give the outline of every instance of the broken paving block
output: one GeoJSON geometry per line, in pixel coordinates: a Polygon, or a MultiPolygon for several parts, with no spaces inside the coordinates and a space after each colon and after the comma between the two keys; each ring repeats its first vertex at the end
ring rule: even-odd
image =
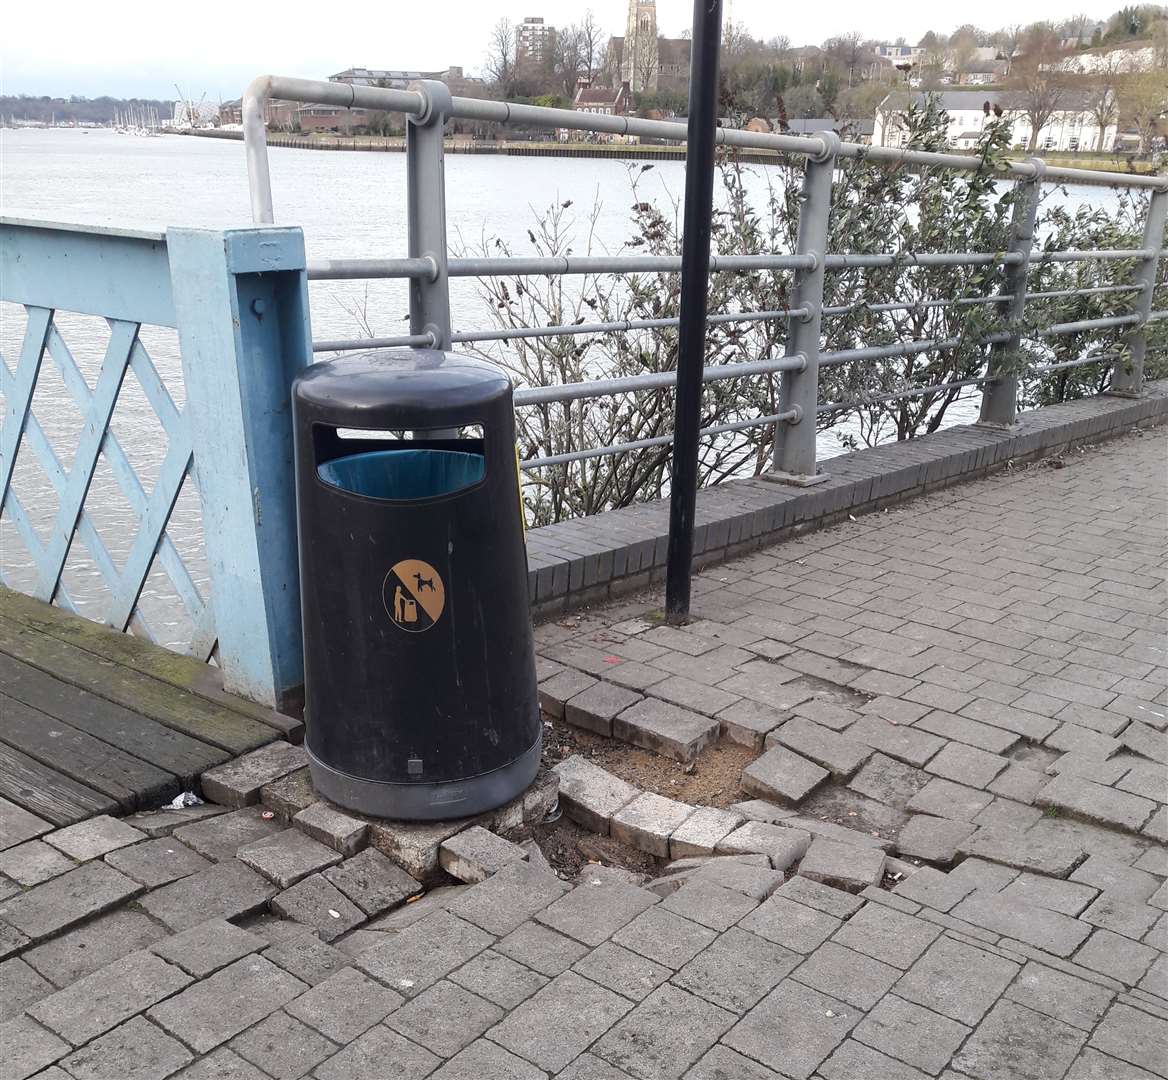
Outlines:
{"type": "Polygon", "coordinates": [[[479,826],[472,826],[443,841],[439,848],[439,864],[452,876],[468,884],[481,882],[510,863],[524,861],[528,855],[523,849],[479,826]]]}

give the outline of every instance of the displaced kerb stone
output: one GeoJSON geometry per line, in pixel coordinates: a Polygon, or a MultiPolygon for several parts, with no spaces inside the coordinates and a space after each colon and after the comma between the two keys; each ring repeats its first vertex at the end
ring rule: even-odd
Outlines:
{"type": "Polygon", "coordinates": [[[345,857],[353,856],[364,847],[367,841],[368,823],[350,815],[325,802],[317,802],[293,815],[292,824],[312,838],[331,847],[345,857]]]}
{"type": "Polygon", "coordinates": [[[611,833],[615,839],[662,858],[669,857],[669,837],[694,813],[692,806],[649,792],[643,792],[614,815],[611,824],[611,833]]]}
{"type": "Polygon", "coordinates": [[[761,853],[768,857],[774,869],[784,870],[803,856],[811,842],[810,834],[802,830],[794,829],[759,821],[749,821],[720,840],[716,846],[716,851],[721,854],[738,854],[761,853]]]}
{"type": "Polygon", "coordinates": [[[756,750],[762,750],[765,737],[792,715],[750,699],[742,699],[717,713],[722,733],[731,740],[756,750]]]}
{"type": "Polygon", "coordinates": [[[81,862],[100,857],[110,852],[147,838],[145,834],[120,820],[106,815],[100,815],[45,835],[44,841],[75,860],[81,862]]]}
{"type": "Polygon", "coordinates": [[[856,892],[868,886],[878,884],[882,879],[886,855],[881,850],[841,843],[823,838],[814,838],[800,863],[799,874],[814,881],[856,892]]]}
{"type": "Polygon", "coordinates": [[[613,735],[635,745],[672,757],[681,762],[691,762],[704,747],[716,741],[720,728],[718,721],[655,698],[646,698],[619,714],[613,721],[613,735]]]}
{"type": "Polygon", "coordinates": [[[259,802],[261,787],[308,765],[304,747],[279,740],[211,769],[201,775],[200,782],[205,798],[221,805],[243,807],[259,802]]]}
{"type": "Polygon", "coordinates": [[[579,755],[574,755],[555,765],[553,772],[559,777],[560,802],[568,816],[592,832],[609,835],[611,817],[640,794],[640,790],[579,755]]]}
{"type": "Polygon", "coordinates": [[[613,732],[613,720],[621,712],[642,700],[642,695],[610,682],[596,682],[567,701],[564,710],[564,718],[569,724],[610,737],[613,732]]]}
{"type": "Polygon", "coordinates": [[[797,754],[783,747],[777,747],[768,751],[749,765],[742,773],[741,786],[750,795],[796,805],[829,776],[828,772],[797,754]]]}
{"type": "Polygon", "coordinates": [[[582,672],[569,668],[565,668],[539,684],[538,695],[541,710],[556,719],[564,719],[566,702],[597,682],[595,678],[582,672]]]}
{"type": "Polygon", "coordinates": [[[694,855],[712,855],[717,843],[745,821],[744,815],[728,810],[711,807],[698,807],[671,835],[669,843],[669,855],[674,859],[694,855]]]}
{"type": "Polygon", "coordinates": [[[353,857],[323,872],[323,876],[369,916],[379,915],[406,902],[409,898],[422,892],[422,885],[380,852],[368,847],[353,857]]]}
{"type": "Polygon", "coordinates": [[[457,879],[469,884],[481,882],[510,863],[526,861],[527,855],[522,848],[488,831],[480,826],[472,826],[445,840],[439,847],[439,862],[443,869],[457,879]]]}

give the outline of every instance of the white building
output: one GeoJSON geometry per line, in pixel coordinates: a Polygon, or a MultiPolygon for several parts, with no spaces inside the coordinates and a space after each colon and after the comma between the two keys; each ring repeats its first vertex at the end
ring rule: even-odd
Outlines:
{"type": "MultiPolygon", "coordinates": [[[[948,140],[954,149],[970,149],[975,145],[985,126],[993,117],[993,106],[998,105],[1013,123],[1012,146],[1022,150],[1030,145],[1031,126],[1015,95],[1008,92],[947,90],[935,93],[949,118],[948,140]]],[[[1088,106],[1086,95],[1076,98],[1054,113],[1040,131],[1036,146],[1037,152],[1064,151],[1093,151],[1099,147],[1099,126],[1088,106]]],[[[873,134],[873,145],[905,146],[908,137],[904,117],[905,111],[910,104],[924,104],[925,93],[891,93],[877,108],[873,134]]],[[[1115,142],[1117,127],[1114,121],[1104,129],[1102,147],[1105,152],[1111,152],[1115,142]]]]}

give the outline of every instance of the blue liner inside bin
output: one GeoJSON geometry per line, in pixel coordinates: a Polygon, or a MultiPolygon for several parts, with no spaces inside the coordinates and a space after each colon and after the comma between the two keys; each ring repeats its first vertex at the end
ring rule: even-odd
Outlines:
{"type": "Polygon", "coordinates": [[[485,460],[482,454],[426,449],[398,449],[359,453],[334,459],[318,465],[318,475],[325,483],[366,497],[396,501],[425,499],[447,494],[472,486],[482,480],[485,473],[485,460]]]}

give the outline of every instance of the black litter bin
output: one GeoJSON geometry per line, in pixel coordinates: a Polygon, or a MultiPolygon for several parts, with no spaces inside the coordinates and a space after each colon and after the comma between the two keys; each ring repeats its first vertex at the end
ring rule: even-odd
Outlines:
{"type": "Polygon", "coordinates": [[[377,816],[423,820],[462,817],[500,805],[521,792],[537,773],[541,742],[510,384],[501,369],[481,361],[435,350],[385,349],[314,365],[296,379],[293,390],[306,695],[306,744],[315,789],[342,806],[377,816]]]}

